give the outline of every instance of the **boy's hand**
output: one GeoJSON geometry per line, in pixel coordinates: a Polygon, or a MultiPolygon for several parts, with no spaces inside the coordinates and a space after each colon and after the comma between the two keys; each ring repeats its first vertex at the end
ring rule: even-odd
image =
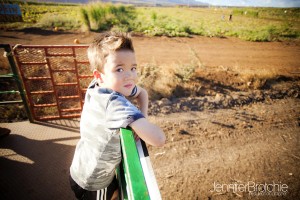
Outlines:
{"type": "Polygon", "coordinates": [[[133,132],[135,141],[137,142],[140,138],[135,132],[133,132]]]}

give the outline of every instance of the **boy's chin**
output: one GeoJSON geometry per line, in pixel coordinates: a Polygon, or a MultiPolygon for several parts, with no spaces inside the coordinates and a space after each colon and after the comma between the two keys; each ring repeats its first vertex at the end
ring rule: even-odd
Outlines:
{"type": "Polygon", "coordinates": [[[129,94],[123,94],[123,96],[128,97],[131,95],[129,94]]]}
{"type": "Polygon", "coordinates": [[[130,96],[131,94],[132,93],[122,92],[118,92],[121,94],[126,97],[130,96]]]}

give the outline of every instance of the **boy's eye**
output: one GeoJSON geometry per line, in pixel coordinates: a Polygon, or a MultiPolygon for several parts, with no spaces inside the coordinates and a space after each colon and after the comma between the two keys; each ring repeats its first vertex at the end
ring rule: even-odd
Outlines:
{"type": "Polygon", "coordinates": [[[121,68],[119,68],[115,71],[120,72],[122,72],[125,71],[121,68]]]}
{"type": "Polygon", "coordinates": [[[136,67],[132,67],[131,71],[132,69],[132,71],[136,71],[136,67]]]}

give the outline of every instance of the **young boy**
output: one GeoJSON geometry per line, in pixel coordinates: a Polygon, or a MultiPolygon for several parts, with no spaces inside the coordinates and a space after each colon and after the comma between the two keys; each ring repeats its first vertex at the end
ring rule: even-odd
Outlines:
{"type": "Polygon", "coordinates": [[[72,163],[70,169],[70,179],[71,187],[74,192],[77,199],[105,199],[110,200],[118,187],[115,175],[115,169],[119,164],[121,160],[121,151],[119,133],[120,128],[131,127],[137,135],[147,143],[154,146],[162,146],[165,142],[165,135],[161,129],[147,120],[148,100],[148,94],[144,89],[136,85],[137,79],[137,67],[134,50],[131,40],[127,34],[109,32],[101,35],[95,39],[88,49],[88,56],[94,75],[94,79],[89,86],[86,93],[84,106],[81,117],[80,128],[81,137],[77,145],[72,163]],[[133,105],[124,97],[136,97],[140,110],[133,105]]]}

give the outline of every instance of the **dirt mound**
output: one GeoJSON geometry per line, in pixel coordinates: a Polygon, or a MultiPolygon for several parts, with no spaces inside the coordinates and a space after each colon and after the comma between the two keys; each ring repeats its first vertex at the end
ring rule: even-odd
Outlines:
{"type": "MultiPolygon", "coordinates": [[[[248,105],[260,102],[264,102],[266,103],[276,99],[293,98],[300,98],[300,83],[299,78],[288,78],[278,77],[277,81],[271,80],[266,80],[261,90],[255,89],[256,90],[249,89],[246,91],[241,91],[240,89],[236,89],[232,87],[221,86],[220,84],[212,84],[209,86],[206,85],[206,93],[212,94],[214,95],[203,94],[195,96],[190,96],[185,93],[180,93],[184,96],[189,96],[187,97],[182,97],[164,98],[160,100],[150,102],[149,111],[151,115],[176,113],[178,112],[201,111],[205,109],[225,109],[247,105],[248,105]]],[[[191,91],[191,94],[195,94],[196,92],[191,91]]]]}

